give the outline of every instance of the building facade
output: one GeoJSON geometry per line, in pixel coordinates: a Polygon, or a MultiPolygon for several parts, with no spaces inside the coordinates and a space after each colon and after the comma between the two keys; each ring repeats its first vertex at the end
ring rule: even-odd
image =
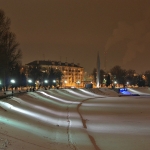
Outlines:
{"type": "MultiPolygon", "coordinates": [[[[27,64],[26,63],[26,67],[27,69],[30,66],[36,65],[40,65],[43,72],[48,72],[50,68],[58,69],[63,73],[62,80],[61,79],[62,85],[60,86],[65,87],[83,87],[83,82],[84,68],[82,67],[78,64],[71,63],[58,61],[53,61],[47,60],[49,61],[43,60],[45,61],[41,60],[37,60],[39,61],[34,61],[27,64]]],[[[27,70],[27,75],[28,73],[28,69],[27,70]]]]}

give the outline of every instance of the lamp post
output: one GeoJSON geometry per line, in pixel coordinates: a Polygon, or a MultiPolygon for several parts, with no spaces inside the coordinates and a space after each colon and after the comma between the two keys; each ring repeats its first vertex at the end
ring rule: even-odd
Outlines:
{"type": "Polygon", "coordinates": [[[48,80],[44,80],[45,91],[47,88],[46,87],[48,84],[48,80]]]}
{"type": "Polygon", "coordinates": [[[129,82],[126,83],[128,88],[129,85],[129,82]]]}
{"type": "Polygon", "coordinates": [[[13,95],[13,85],[15,84],[15,80],[13,79],[11,79],[10,82],[12,85],[12,97],[13,95]]]}
{"type": "Polygon", "coordinates": [[[56,85],[56,80],[55,79],[53,80],[54,86],[55,88],[56,85]]]}
{"type": "Polygon", "coordinates": [[[77,81],[78,87],[79,88],[80,81],[79,80],[77,81]]]}
{"type": "Polygon", "coordinates": [[[47,84],[48,82],[48,80],[44,80],[44,83],[47,84]]]}
{"type": "Polygon", "coordinates": [[[115,86],[116,88],[117,81],[114,81],[115,86]]]}
{"type": "MultiPolygon", "coordinates": [[[[30,79],[28,79],[28,83],[29,87],[32,83],[32,80],[30,79]]],[[[31,91],[31,87],[30,86],[30,91],[31,91]]]]}
{"type": "Polygon", "coordinates": [[[32,82],[32,80],[30,79],[28,79],[28,83],[31,84],[32,82]]]}
{"type": "Polygon", "coordinates": [[[65,89],[66,87],[67,81],[65,79],[64,84],[65,82],[65,89]]]}

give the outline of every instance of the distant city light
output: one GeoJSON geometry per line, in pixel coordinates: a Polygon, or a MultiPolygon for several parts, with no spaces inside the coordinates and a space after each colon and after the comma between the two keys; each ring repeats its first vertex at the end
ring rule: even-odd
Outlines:
{"type": "Polygon", "coordinates": [[[80,81],[77,81],[77,84],[80,84],[80,81]]]}
{"type": "Polygon", "coordinates": [[[27,81],[30,83],[32,83],[32,80],[30,79],[27,81]]]}
{"type": "Polygon", "coordinates": [[[14,81],[16,80],[12,79],[9,81],[13,84],[16,82],[14,81]]]}
{"type": "Polygon", "coordinates": [[[44,83],[48,83],[48,80],[44,80],[44,83]]]}
{"type": "Polygon", "coordinates": [[[117,84],[117,81],[114,81],[115,84],[117,84]]]}

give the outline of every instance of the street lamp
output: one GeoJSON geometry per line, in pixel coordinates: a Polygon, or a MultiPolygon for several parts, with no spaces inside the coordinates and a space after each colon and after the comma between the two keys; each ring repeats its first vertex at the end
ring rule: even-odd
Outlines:
{"type": "Polygon", "coordinates": [[[127,82],[127,86],[129,86],[129,82],[127,82]]]}
{"type": "Polygon", "coordinates": [[[114,81],[115,86],[116,88],[117,81],[114,81]]]}
{"type": "Polygon", "coordinates": [[[53,80],[54,88],[56,87],[56,80],[55,79],[53,80]]]}
{"type": "Polygon", "coordinates": [[[44,80],[44,83],[47,84],[48,82],[48,80],[44,80]]]}
{"type": "Polygon", "coordinates": [[[79,88],[80,81],[77,81],[78,87],[79,88]]]}
{"type": "Polygon", "coordinates": [[[64,84],[65,82],[65,89],[66,87],[67,81],[65,79],[64,84]]]}
{"type": "Polygon", "coordinates": [[[15,80],[13,79],[11,79],[10,82],[12,85],[12,97],[13,95],[13,85],[15,84],[15,80]]]}
{"type": "Polygon", "coordinates": [[[47,90],[46,86],[48,85],[48,80],[44,80],[44,86],[45,90],[47,90]]]}
{"type": "MultiPolygon", "coordinates": [[[[28,80],[29,85],[28,83],[29,87],[32,83],[32,80],[30,79],[28,79],[28,80]]],[[[31,92],[31,88],[30,86],[30,90],[31,92]]],[[[27,90],[28,92],[28,89],[27,90]]]]}
{"type": "Polygon", "coordinates": [[[28,79],[28,83],[30,83],[31,85],[32,81],[31,79],[30,79],[28,79]]]}

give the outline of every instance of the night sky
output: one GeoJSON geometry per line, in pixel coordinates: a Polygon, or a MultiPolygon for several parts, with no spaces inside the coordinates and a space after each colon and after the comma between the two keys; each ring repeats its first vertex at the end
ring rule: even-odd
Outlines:
{"type": "Polygon", "coordinates": [[[65,62],[65,61],[79,63],[90,74],[96,65],[97,54],[99,51],[101,63],[101,69],[105,69],[108,70],[114,66],[119,65],[125,69],[135,69],[137,73],[141,73],[147,70],[150,70],[150,0],[0,0],[0,7],[5,13],[5,15],[11,19],[11,31],[15,33],[17,37],[17,41],[20,43],[20,47],[23,53],[22,63],[25,64],[35,60],[53,60],[65,62]]]}

